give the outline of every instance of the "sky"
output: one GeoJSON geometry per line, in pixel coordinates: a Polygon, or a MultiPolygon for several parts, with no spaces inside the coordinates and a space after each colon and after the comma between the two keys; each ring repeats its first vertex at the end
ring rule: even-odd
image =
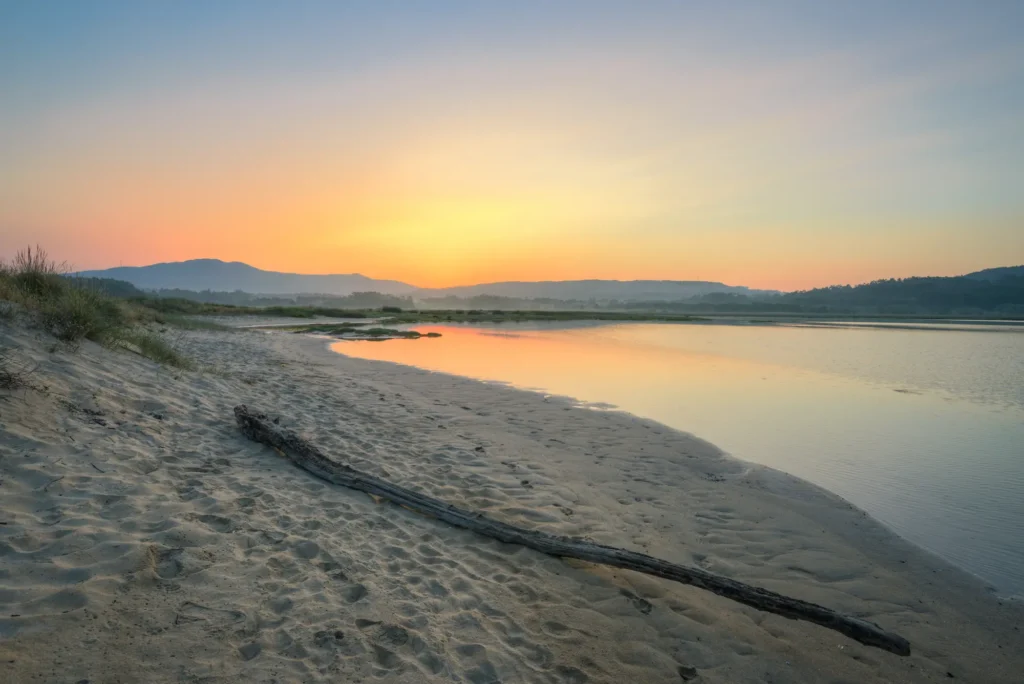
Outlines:
{"type": "Polygon", "coordinates": [[[785,290],[915,275],[953,275],[1024,260],[1024,1],[670,2],[444,2],[307,2],[105,2],[0,0],[0,258],[35,243],[79,270],[203,258],[244,261],[260,268],[305,273],[359,273],[433,288],[493,281],[596,278],[706,280],[785,290]]]}

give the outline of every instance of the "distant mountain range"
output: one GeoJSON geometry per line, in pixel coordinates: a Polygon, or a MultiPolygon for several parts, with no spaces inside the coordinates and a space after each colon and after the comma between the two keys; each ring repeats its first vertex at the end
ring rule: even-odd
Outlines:
{"type": "Polygon", "coordinates": [[[180,262],[162,263],[138,267],[121,267],[80,272],[81,276],[125,281],[143,290],[242,291],[254,294],[269,295],[323,294],[343,296],[358,292],[377,292],[382,294],[412,296],[417,299],[487,295],[528,299],[650,301],[666,301],[684,299],[716,293],[750,295],[775,293],[714,282],[698,281],[663,281],[645,280],[631,281],[595,280],[528,282],[502,282],[441,289],[419,288],[399,281],[374,279],[358,274],[307,275],[262,270],[240,262],[226,262],[214,259],[199,259],[180,262]]]}
{"type": "Polygon", "coordinates": [[[103,270],[83,271],[80,276],[122,280],[144,290],[179,289],[197,291],[241,291],[257,294],[291,295],[309,293],[340,295],[371,291],[394,295],[407,295],[418,289],[411,285],[393,280],[379,280],[356,274],[306,275],[262,270],[241,262],[226,262],[215,259],[197,259],[180,262],[161,263],[138,267],[117,267],[103,270]]]}
{"type": "Polygon", "coordinates": [[[925,277],[879,280],[855,286],[839,285],[798,292],[783,293],[702,281],[630,281],[596,280],[529,282],[502,282],[430,290],[398,281],[373,279],[359,274],[309,275],[265,271],[242,263],[203,259],[181,262],[83,272],[78,275],[102,279],[103,288],[138,288],[164,296],[229,304],[270,305],[286,299],[306,305],[361,308],[421,306],[434,309],[597,308],[678,311],[904,314],[966,314],[982,312],[1011,315],[1024,314],[1024,265],[988,269],[954,277],[925,277]]]}
{"type": "Polygon", "coordinates": [[[726,293],[748,295],[779,294],[775,291],[755,290],[740,286],[730,286],[719,282],[701,281],[638,280],[632,281],[604,280],[575,280],[573,281],[502,282],[438,289],[420,289],[413,294],[417,298],[459,297],[464,298],[487,295],[523,299],[593,300],[602,301],[667,301],[685,299],[716,293],[726,293]]]}

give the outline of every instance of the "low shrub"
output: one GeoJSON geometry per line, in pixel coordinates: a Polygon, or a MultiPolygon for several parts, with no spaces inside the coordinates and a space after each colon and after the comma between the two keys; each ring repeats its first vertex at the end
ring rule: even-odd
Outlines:
{"type": "Polygon", "coordinates": [[[59,340],[73,344],[87,338],[96,341],[102,341],[103,336],[111,331],[128,323],[126,315],[118,303],[93,290],[65,285],[63,289],[54,293],[38,302],[38,309],[43,326],[59,340]]]}

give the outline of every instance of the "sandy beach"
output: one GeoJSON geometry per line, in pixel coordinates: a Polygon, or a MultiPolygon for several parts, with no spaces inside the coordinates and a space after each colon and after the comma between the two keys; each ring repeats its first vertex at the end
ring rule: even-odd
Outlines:
{"type": "Polygon", "coordinates": [[[904,541],[838,497],[786,474],[732,459],[699,438],[623,413],[590,410],[566,400],[387,363],[351,359],[327,350],[325,339],[286,333],[248,330],[182,332],[176,344],[201,367],[185,372],[87,342],[76,352],[53,350],[53,340],[36,330],[3,324],[0,343],[37,367],[28,388],[3,393],[0,403],[0,680],[7,682],[379,682],[712,683],[1019,682],[1024,671],[1024,605],[1000,598],[980,581],[904,541]],[[314,478],[237,430],[231,409],[240,402],[278,417],[336,459],[408,487],[521,526],[589,539],[692,565],[864,618],[909,638],[914,654],[904,658],[861,645],[829,630],[747,608],[697,589],[626,571],[567,561],[493,541],[314,478]]]}

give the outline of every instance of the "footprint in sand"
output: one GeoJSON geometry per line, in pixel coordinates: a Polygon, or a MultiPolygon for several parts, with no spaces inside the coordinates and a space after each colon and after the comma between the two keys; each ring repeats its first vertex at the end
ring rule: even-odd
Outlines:
{"type": "Polygon", "coordinates": [[[366,597],[369,593],[367,588],[362,584],[356,584],[344,590],[343,594],[344,600],[348,603],[355,603],[366,597]]]}
{"type": "Polygon", "coordinates": [[[315,542],[308,540],[304,540],[297,543],[293,548],[293,552],[300,558],[309,560],[317,557],[320,551],[320,546],[315,542]]]}
{"type": "Polygon", "coordinates": [[[156,545],[151,545],[148,549],[148,563],[158,578],[166,580],[179,578],[194,574],[209,567],[213,561],[203,555],[190,549],[161,547],[156,545]]]}
{"type": "Polygon", "coordinates": [[[653,609],[653,605],[644,598],[640,597],[626,589],[621,589],[620,593],[629,600],[632,605],[640,612],[645,615],[650,614],[653,609]]]}
{"type": "Polygon", "coordinates": [[[220,533],[231,533],[235,528],[235,524],[232,519],[222,516],[205,514],[198,516],[198,520],[213,530],[220,533]]]}
{"type": "Polygon", "coordinates": [[[247,616],[244,612],[237,610],[213,608],[191,602],[185,602],[179,608],[175,618],[174,624],[178,626],[197,623],[209,631],[218,631],[243,622],[247,616]]]}
{"type": "Polygon", "coordinates": [[[559,684],[586,684],[589,680],[589,676],[583,671],[571,666],[557,666],[555,669],[559,684]]]}

